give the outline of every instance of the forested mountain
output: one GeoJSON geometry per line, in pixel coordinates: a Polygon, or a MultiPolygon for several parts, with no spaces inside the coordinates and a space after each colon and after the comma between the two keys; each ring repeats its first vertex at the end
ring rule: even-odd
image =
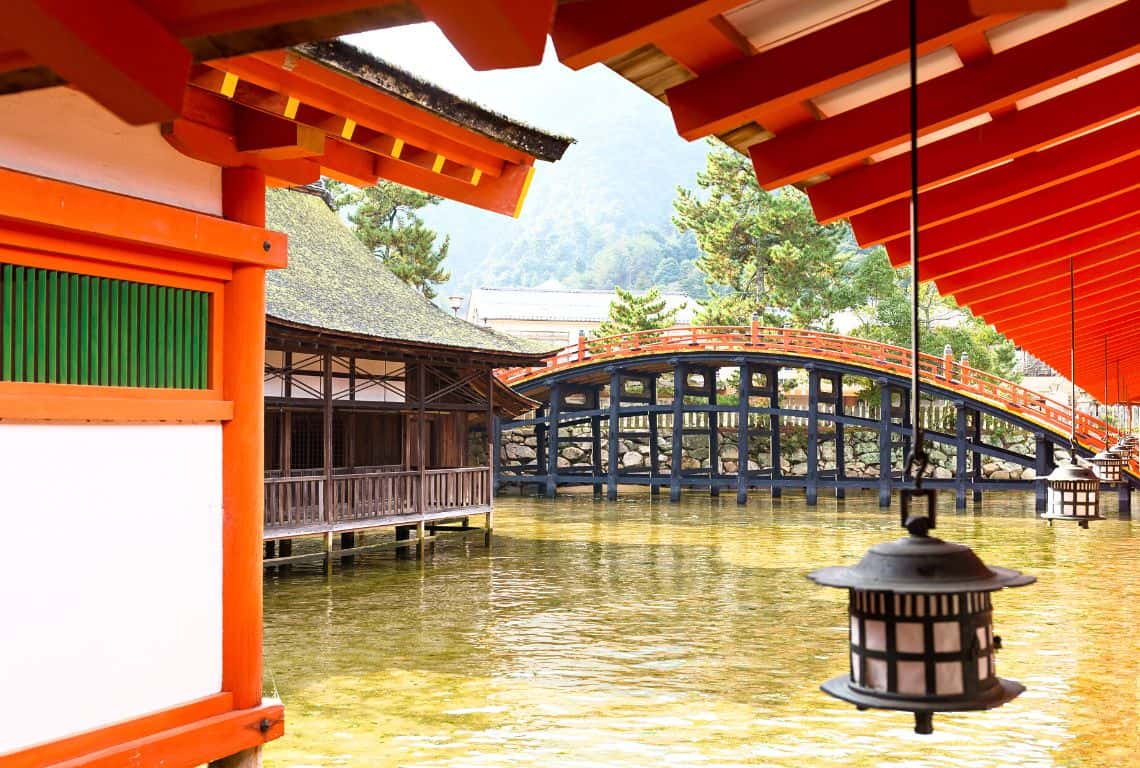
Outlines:
{"type": "Polygon", "coordinates": [[[554,278],[569,287],[611,289],[616,286],[703,292],[703,282],[691,265],[697,254],[694,238],[678,234],[670,220],[677,185],[692,185],[697,170],[702,169],[708,146],[702,142],[690,144],[677,137],[667,108],[601,66],[576,73],[549,61],[538,78],[535,71],[481,73],[470,82],[478,87],[472,97],[508,114],[524,116],[544,129],[569,135],[577,140],[559,164],[540,163],[520,220],[515,220],[446,201],[422,212],[426,224],[451,240],[447,265],[453,280],[440,288],[440,295],[467,294],[475,285],[498,286],[536,285],[554,278]]]}

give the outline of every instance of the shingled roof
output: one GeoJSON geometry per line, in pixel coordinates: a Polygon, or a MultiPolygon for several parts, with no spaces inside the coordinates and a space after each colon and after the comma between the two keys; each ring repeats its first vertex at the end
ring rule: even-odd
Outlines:
{"type": "Polygon", "coordinates": [[[291,325],[374,340],[444,347],[458,350],[497,353],[510,357],[521,356],[537,359],[551,350],[547,344],[519,338],[476,325],[449,314],[393,275],[355,236],[320,196],[300,190],[268,189],[266,199],[266,227],[288,234],[289,266],[285,269],[268,271],[266,283],[267,318],[291,325]]]}

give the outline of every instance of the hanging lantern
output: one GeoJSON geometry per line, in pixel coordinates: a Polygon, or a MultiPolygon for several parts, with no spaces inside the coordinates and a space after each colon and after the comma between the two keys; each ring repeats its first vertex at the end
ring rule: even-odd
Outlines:
{"type": "Polygon", "coordinates": [[[849,589],[850,673],[829,680],[821,686],[822,690],[861,709],[878,708],[914,712],[916,734],[932,733],[934,712],[982,710],[999,707],[1024,691],[1022,684],[996,677],[994,654],[1001,640],[993,635],[990,592],[1034,583],[1035,577],[1007,569],[986,566],[969,547],[928,536],[928,529],[935,527],[933,504],[927,517],[909,518],[904,523],[911,535],[901,540],[874,545],[854,567],[826,567],[808,575],[816,584],[849,589]]]}
{"type": "Polygon", "coordinates": [[[1090,462],[1096,478],[1105,483],[1119,483],[1122,478],[1122,474],[1126,459],[1122,452],[1114,447],[1100,452],[1093,456],[1090,462]]]}
{"type": "Polygon", "coordinates": [[[1099,479],[1090,469],[1073,464],[1067,464],[1056,468],[1047,478],[1048,487],[1046,512],[1041,516],[1051,521],[1056,520],[1075,521],[1083,528],[1088,528],[1088,521],[1105,519],[1099,514],[1099,479]]]}

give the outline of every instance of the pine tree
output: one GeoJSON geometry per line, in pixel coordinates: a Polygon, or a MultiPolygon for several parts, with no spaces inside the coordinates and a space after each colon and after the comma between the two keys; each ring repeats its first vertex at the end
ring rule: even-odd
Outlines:
{"type": "Polygon", "coordinates": [[[443,266],[451,239],[447,236],[436,246],[437,233],[426,226],[416,211],[440,203],[442,198],[389,182],[381,181],[375,186],[357,190],[332,182],[336,208],[347,208],[355,234],[395,275],[430,299],[437,295],[433,287],[450,280],[450,273],[443,266]]]}
{"type": "Polygon", "coordinates": [[[639,296],[630,291],[615,286],[616,298],[610,302],[608,317],[595,331],[595,337],[601,337],[641,331],[664,329],[672,326],[678,313],[685,304],[667,310],[667,303],[657,288],[652,288],[643,295],[639,296]]]}

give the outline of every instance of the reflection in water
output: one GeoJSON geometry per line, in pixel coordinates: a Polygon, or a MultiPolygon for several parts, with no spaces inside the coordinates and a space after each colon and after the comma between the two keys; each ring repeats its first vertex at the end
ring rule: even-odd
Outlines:
{"type": "Polygon", "coordinates": [[[798,497],[756,498],[740,509],[732,499],[694,496],[677,505],[640,496],[609,504],[584,497],[500,500],[494,549],[488,553],[477,540],[444,542],[424,564],[373,554],[326,578],[318,568],[267,581],[265,594],[267,691],[277,690],[287,706],[287,736],[266,748],[268,766],[526,766],[590,768],[594,766],[1117,766],[1140,765],[1140,602],[1132,522],[1110,519],[1086,531],[1034,520],[1031,496],[990,494],[977,509],[957,514],[947,493],[937,534],[972,546],[987,561],[1038,575],[1037,585],[995,594],[995,629],[1005,640],[997,671],[1029,687],[1022,697],[994,712],[938,716],[934,736],[915,736],[910,714],[857,711],[818,692],[817,684],[846,669],[845,592],[811,585],[804,574],[823,565],[855,561],[872,543],[901,535],[895,509],[880,512],[871,494],[807,508],[798,497]]]}

